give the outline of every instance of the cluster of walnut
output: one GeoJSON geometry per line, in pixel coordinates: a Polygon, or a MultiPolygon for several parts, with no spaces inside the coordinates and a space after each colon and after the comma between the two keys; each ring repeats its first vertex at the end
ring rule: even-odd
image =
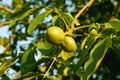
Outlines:
{"type": "Polygon", "coordinates": [[[70,36],[66,35],[62,29],[60,27],[52,26],[53,27],[49,27],[47,30],[47,36],[50,42],[54,44],[62,44],[63,48],[67,51],[75,51],[76,49],[76,44],[74,39],[70,36]]]}

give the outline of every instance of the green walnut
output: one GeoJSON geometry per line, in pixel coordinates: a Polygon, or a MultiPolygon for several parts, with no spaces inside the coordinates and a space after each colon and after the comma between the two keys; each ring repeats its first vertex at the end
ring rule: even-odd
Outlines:
{"type": "Polygon", "coordinates": [[[95,36],[96,35],[98,34],[96,30],[94,29],[93,28],[90,32],[90,34],[95,36]]]}
{"type": "Polygon", "coordinates": [[[55,44],[61,44],[65,36],[64,32],[61,28],[54,26],[50,27],[47,29],[47,36],[50,42],[54,43],[55,44]]]}
{"type": "Polygon", "coordinates": [[[75,51],[76,49],[76,45],[75,41],[72,37],[68,36],[67,35],[64,39],[62,44],[66,51],[75,51]]]}

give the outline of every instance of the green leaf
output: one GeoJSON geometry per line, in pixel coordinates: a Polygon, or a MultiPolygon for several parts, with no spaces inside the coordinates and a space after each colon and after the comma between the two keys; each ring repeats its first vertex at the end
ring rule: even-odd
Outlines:
{"type": "Polygon", "coordinates": [[[34,78],[39,77],[43,78],[41,77],[44,75],[37,72],[30,72],[26,73],[26,74],[22,76],[15,80],[34,80],[34,78]]]}
{"type": "Polygon", "coordinates": [[[4,62],[0,67],[0,76],[4,74],[4,73],[10,66],[14,64],[15,61],[6,61],[8,62],[4,62]]]}
{"type": "Polygon", "coordinates": [[[38,63],[36,62],[29,64],[22,64],[21,70],[23,75],[24,74],[25,74],[29,72],[35,72],[37,69],[38,63]]]}
{"type": "Polygon", "coordinates": [[[25,52],[21,59],[21,63],[24,64],[25,63],[30,64],[35,62],[34,56],[35,50],[36,52],[35,47],[34,49],[33,47],[29,49],[25,51],[25,52]]]}
{"type": "MultiPolygon", "coordinates": [[[[58,14],[59,18],[58,17],[56,21],[55,19],[56,22],[54,23],[60,22],[58,23],[62,22],[60,23],[64,25],[63,26],[67,27],[65,28],[68,29],[69,29],[69,25],[70,27],[72,22],[73,22],[77,25],[81,25],[80,24],[77,19],[76,19],[69,13],[64,13],[60,12],[57,8],[54,8],[55,12],[58,14]],[[57,20],[59,19],[62,20],[62,21],[57,20]],[[64,23],[65,24],[63,24],[63,23],[64,23]]],[[[59,26],[60,26],[60,25],[59,24],[59,26]]]]}
{"type": "Polygon", "coordinates": [[[55,25],[57,20],[59,17],[58,15],[57,15],[53,17],[52,20],[52,25],[55,25]]]}
{"type": "Polygon", "coordinates": [[[116,33],[115,29],[111,28],[106,28],[108,29],[104,29],[102,32],[102,35],[106,36],[110,36],[111,34],[115,34],[116,33]]]}
{"type": "MultiPolygon", "coordinates": [[[[85,38],[84,37],[82,41],[86,38],[87,40],[84,45],[84,47],[80,52],[78,56],[79,59],[80,57],[80,59],[76,65],[75,64],[74,70],[79,77],[80,75],[79,76],[80,71],[79,73],[80,70],[79,69],[80,65],[81,67],[82,65],[86,60],[87,58],[88,60],[89,52],[93,47],[93,46],[96,41],[97,40],[93,38],[95,37],[91,37],[87,36],[85,38]]],[[[84,43],[82,43],[82,44],[83,44],[84,43]]]]}
{"type": "Polygon", "coordinates": [[[70,66],[72,64],[68,61],[63,59],[57,59],[58,64],[59,62],[65,65],[66,66],[70,66]]]}
{"type": "Polygon", "coordinates": [[[9,27],[11,27],[15,25],[17,21],[16,17],[9,25],[9,27]]]}
{"type": "Polygon", "coordinates": [[[113,38],[112,39],[112,44],[113,42],[112,47],[113,51],[119,55],[119,56],[116,57],[120,57],[119,53],[120,51],[120,38],[119,37],[115,37],[113,38]]]}
{"type": "Polygon", "coordinates": [[[109,23],[105,23],[105,28],[112,28],[112,27],[109,23]]]}
{"type": "Polygon", "coordinates": [[[74,51],[72,52],[68,52],[63,50],[59,53],[58,58],[62,58],[62,59],[66,60],[74,56],[75,56],[75,52],[74,51]]]}
{"type": "Polygon", "coordinates": [[[0,36],[0,47],[1,45],[5,45],[10,42],[9,41],[7,38],[1,38],[0,36]]]}
{"type": "Polygon", "coordinates": [[[112,44],[112,42],[110,38],[106,38],[102,40],[96,44],[90,52],[90,55],[88,61],[85,62],[84,67],[84,73],[82,75],[81,80],[88,80],[93,73],[94,71],[95,73],[95,71],[98,67],[103,59],[108,49],[112,44]]]}
{"type": "Polygon", "coordinates": [[[49,76],[44,79],[46,80],[59,80],[57,77],[53,76],[49,76]]]}
{"type": "Polygon", "coordinates": [[[46,40],[47,41],[42,42],[38,42],[37,44],[37,48],[40,49],[48,50],[52,48],[54,46],[46,40]]]}
{"type": "Polygon", "coordinates": [[[120,20],[115,19],[113,20],[112,20],[108,23],[116,30],[120,30],[120,20]]]}
{"type": "Polygon", "coordinates": [[[98,23],[92,23],[89,27],[88,31],[90,32],[93,28],[94,29],[98,31],[99,31],[100,27],[100,24],[98,23]]]}
{"type": "Polygon", "coordinates": [[[59,16],[55,18],[57,18],[56,21],[54,17],[52,20],[53,22],[52,23],[53,25],[58,26],[65,30],[65,26],[64,28],[65,24],[64,22],[59,16]]]}
{"type": "Polygon", "coordinates": [[[48,56],[52,56],[56,55],[61,52],[62,49],[60,45],[54,45],[49,42],[46,40],[42,42],[38,42],[37,45],[37,47],[43,55],[48,56]]]}
{"type": "Polygon", "coordinates": [[[7,69],[15,63],[16,59],[22,56],[24,54],[20,54],[19,56],[12,58],[8,60],[0,65],[0,76],[2,76],[7,69]]]}
{"type": "Polygon", "coordinates": [[[41,6],[35,6],[35,7],[29,10],[18,18],[18,20],[21,20],[25,18],[33,13],[39,9],[41,9],[41,6]]]}
{"type": "Polygon", "coordinates": [[[80,25],[79,21],[73,17],[70,13],[66,13],[62,14],[65,20],[68,24],[69,25],[71,25],[72,21],[78,26],[80,25]]]}
{"type": "Polygon", "coordinates": [[[52,9],[48,10],[47,10],[41,14],[37,17],[33,19],[33,20],[29,26],[27,31],[29,35],[30,34],[31,34],[33,30],[37,27],[38,24],[42,22],[45,18],[46,17],[54,10],[52,9]]]}
{"type": "MultiPolygon", "coordinates": [[[[24,19],[33,13],[37,10],[41,8],[41,6],[35,6],[35,7],[31,9],[26,12],[21,12],[24,14],[19,13],[18,16],[16,16],[14,20],[13,20],[9,26],[12,27],[13,26],[19,21],[24,19]]],[[[25,11],[26,11],[26,10],[25,9],[25,11]]]]}
{"type": "Polygon", "coordinates": [[[33,47],[29,49],[25,51],[25,52],[21,59],[21,68],[22,74],[24,74],[35,69],[36,68],[35,65],[36,67],[35,63],[36,61],[34,57],[34,53],[36,52],[35,47],[33,47]]]}
{"type": "Polygon", "coordinates": [[[85,45],[88,39],[88,37],[85,37],[81,43],[80,47],[82,51],[85,47],[85,45]]]}
{"type": "Polygon", "coordinates": [[[72,21],[73,21],[71,17],[64,13],[63,15],[62,13],[62,18],[61,18],[64,22],[64,23],[68,25],[69,27],[71,25],[72,21]],[[65,22],[66,22],[67,23],[65,23],[65,22]]]}

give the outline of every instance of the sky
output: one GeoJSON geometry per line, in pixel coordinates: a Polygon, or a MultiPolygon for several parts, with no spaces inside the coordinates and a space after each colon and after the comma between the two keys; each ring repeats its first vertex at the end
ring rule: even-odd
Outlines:
{"type": "MultiPolygon", "coordinates": [[[[7,37],[8,38],[9,37],[8,32],[8,26],[3,26],[5,27],[0,28],[0,37],[7,37]]],[[[0,0],[0,4],[5,5],[11,6],[12,2],[12,0],[2,0],[2,3],[0,0]]]]}
{"type": "MultiPolygon", "coordinates": [[[[5,5],[9,5],[10,7],[11,3],[12,3],[12,0],[2,0],[2,2],[0,2],[0,4],[5,4],[5,5]]],[[[0,0],[1,1],[1,0],[0,0]]]]}
{"type": "MultiPolygon", "coordinates": [[[[4,26],[0,28],[0,37],[4,37],[8,38],[9,36],[8,31],[8,27],[10,26],[4,26]]],[[[5,5],[11,6],[12,0],[0,0],[0,4],[5,5]]],[[[0,52],[1,54],[4,48],[3,46],[0,46],[0,52]]],[[[12,70],[8,70],[12,73],[10,74],[14,74],[16,72],[12,70]]],[[[13,77],[11,76],[9,75],[9,77],[13,77]]],[[[1,78],[0,77],[0,79],[1,79],[1,78]]]]}
{"type": "MultiPolygon", "coordinates": [[[[7,24],[6,26],[0,27],[0,37],[5,38],[3,37],[8,38],[9,38],[9,36],[10,32],[8,32],[9,28],[9,26],[7,24]]],[[[12,0],[0,0],[0,4],[10,6],[12,5],[12,0]]],[[[19,41],[18,44],[19,42],[18,46],[23,45],[26,43],[27,44],[31,43],[29,42],[31,41],[19,41]]],[[[35,56],[36,61],[37,60],[41,57],[41,53],[38,52],[39,55],[35,56]]],[[[0,46],[0,52],[1,54],[4,48],[3,46],[0,46]]],[[[13,74],[15,72],[13,71],[10,73],[13,74]]],[[[11,77],[10,74],[9,76],[11,77]]],[[[38,51],[38,50],[37,49],[37,51],[38,51]]],[[[11,71],[11,70],[10,69],[10,71],[11,71]]]]}
{"type": "MultiPolygon", "coordinates": [[[[8,38],[9,36],[8,31],[8,27],[10,26],[4,26],[0,28],[0,37],[4,37],[8,38]]],[[[3,1],[0,0],[0,4],[5,5],[11,6],[12,0],[1,0],[3,1]]],[[[2,47],[4,46],[0,46],[0,54],[2,52],[4,48],[2,47]]]]}

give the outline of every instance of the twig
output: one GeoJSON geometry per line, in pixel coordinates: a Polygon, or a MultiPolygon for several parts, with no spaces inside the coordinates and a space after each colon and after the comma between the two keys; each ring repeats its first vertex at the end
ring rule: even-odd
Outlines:
{"type": "Polygon", "coordinates": [[[7,52],[7,50],[10,46],[12,44],[8,43],[5,48],[4,47],[3,54],[6,50],[7,52]]]}
{"type": "MultiPolygon", "coordinates": [[[[0,27],[2,27],[6,25],[8,25],[12,22],[8,21],[5,21],[7,22],[2,22],[0,23],[0,27]]],[[[28,24],[32,23],[27,21],[25,22],[17,22],[20,24],[28,24]]]]}
{"type": "MultiPolygon", "coordinates": [[[[76,19],[88,8],[93,4],[94,0],[90,0],[80,11],[76,14],[74,18],[76,18],[76,19]]],[[[72,22],[71,27],[72,31],[74,28],[74,22],[72,22]]]]}
{"type": "Polygon", "coordinates": [[[91,25],[84,25],[77,27],[72,30],[74,31],[79,30],[80,29],[89,27],[91,25]]]}
{"type": "Polygon", "coordinates": [[[10,21],[5,21],[7,22],[2,22],[0,23],[0,27],[10,24],[10,21]]]}
{"type": "MultiPolygon", "coordinates": [[[[8,50],[8,49],[11,45],[9,42],[5,47],[2,53],[6,53],[4,52],[8,50]]],[[[10,39],[10,41],[13,41],[14,40],[14,36],[13,35],[10,39]]]]}
{"type": "Polygon", "coordinates": [[[42,79],[43,80],[44,80],[44,79],[48,74],[48,73],[52,67],[55,61],[56,61],[56,57],[55,59],[54,57],[48,69],[45,73],[42,79]]]}
{"type": "Polygon", "coordinates": [[[76,19],[88,8],[91,6],[94,1],[95,0],[91,0],[81,9],[75,16],[76,19]]]}
{"type": "Polygon", "coordinates": [[[2,5],[0,5],[0,9],[2,9],[12,14],[15,12],[11,9],[2,5]]]}
{"type": "Polygon", "coordinates": [[[21,73],[21,71],[18,71],[11,79],[11,80],[15,80],[17,76],[18,77],[21,73]]]}

